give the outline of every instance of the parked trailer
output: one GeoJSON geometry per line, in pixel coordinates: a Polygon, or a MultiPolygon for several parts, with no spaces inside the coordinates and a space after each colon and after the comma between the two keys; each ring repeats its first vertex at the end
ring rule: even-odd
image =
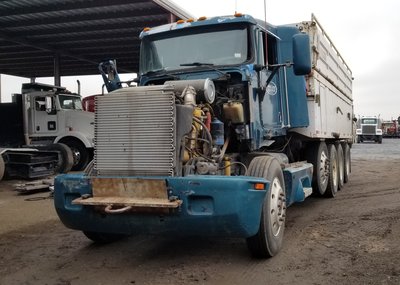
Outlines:
{"type": "MultiPolygon", "coordinates": [[[[67,227],[82,231],[90,239],[100,242],[110,241],[134,233],[144,233],[180,235],[225,236],[245,238],[250,252],[257,257],[275,256],[282,246],[287,206],[302,201],[311,194],[333,197],[349,178],[350,168],[350,148],[352,141],[352,73],[314,16],[312,20],[290,25],[274,26],[245,15],[237,15],[178,22],[144,30],[141,35],[139,87],[118,88],[105,96],[96,96],[95,125],[95,149],[94,162],[85,173],[56,176],[55,184],[55,206],[60,219],[67,227]]],[[[105,81],[110,87],[119,85],[112,81],[116,77],[111,64],[110,75],[105,81]]]]}

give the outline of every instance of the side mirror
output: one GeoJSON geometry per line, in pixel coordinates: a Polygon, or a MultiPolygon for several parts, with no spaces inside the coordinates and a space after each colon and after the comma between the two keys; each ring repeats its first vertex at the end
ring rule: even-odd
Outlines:
{"type": "Polygon", "coordinates": [[[52,98],[50,96],[46,96],[45,99],[45,107],[46,111],[48,114],[52,113],[53,109],[52,98]]]}
{"type": "Polygon", "coordinates": [[[292,40],[293,52],[293,66],[295,75],[308,75],[311,71],[311,59],[310,42],[309,35],[302,33],[293,36],[292,40]]]}

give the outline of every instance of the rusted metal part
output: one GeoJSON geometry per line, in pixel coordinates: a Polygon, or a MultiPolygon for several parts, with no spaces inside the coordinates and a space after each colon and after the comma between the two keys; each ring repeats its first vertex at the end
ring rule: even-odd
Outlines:
{"type": "Polygon", "coordinates": [[[159,211],[164,213],[170,209],[178,208],[182,204],[182,200],[176,199],[169,199],[167,189],[166,181],[161,179],[149,179],[127,178],[92,178],[91,180],[93,197],[89,197],[86,195],[72,201],[73,204],[96,206],[101,211],[111,214],[115,214],[129,212],[135,212],[135,209],[145,210],[150,212],[159,211]]]}
{"type": "Polygon", "coordinates": [[[89,205],[95,206],[98,205],[111,205],[119,207],[132,206],[132,207],[159,208],[177,208],[182,204],[182,200],[170,201],[168,199],[150,198],[138,198],[116,197],[93,197],[89,198],[78,198],[72,201],[72,204],[89,205]]]}
{"type": "Polygon", "coordinates": [[[115,197],[138,198],[148,198],[163,199],[168,200],[167,191],[166,180],[157,179],[147,179],[125,178],[91,178],[93,197],[115,197]]]}
{"type": "Polygon", "coordinates": [[[46,179],[42,180],[38,180],[20,184],[14,184],[14,186],[15,190],[22,194],[34,193],[42,191],[51,191],[50,186],[51,188],[54,184],[54,179],[46,179]]]}
{"type": "Polygon", "coordinates": [[[131,209],[132,209],[132,206],[126,206],[122,208],[113,208],[113,205],[110,205],[106,206],[106,207],[104,211],[109,214],[119,214],[127,212],[131,209]]]}

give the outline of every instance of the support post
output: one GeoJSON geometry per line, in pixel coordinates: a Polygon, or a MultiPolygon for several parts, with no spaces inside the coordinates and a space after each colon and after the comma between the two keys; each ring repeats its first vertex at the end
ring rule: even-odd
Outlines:
{"type": "Polygon", "coordinates": [[[60,55],[59,53],[55,53],[54,56],[54,85],[57,86],[61,86],[60,66],[60,55]]]}

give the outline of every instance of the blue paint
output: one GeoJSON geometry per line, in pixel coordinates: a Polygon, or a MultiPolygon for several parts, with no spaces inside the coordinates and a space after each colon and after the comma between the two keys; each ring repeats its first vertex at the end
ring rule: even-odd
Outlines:
{"type": "Polygon", "coordinates": [[[253,235],[258,231],[262,204],[266,193],[266,190],[252,190],[255,183],[261,182],[266,184],[266,188],[270,187],[269,182],[261,178],[242,176],[233,177],[221,176],[203,176],[171,177],[157,178],[167,180],[169,195],[176,196],[183,201],[181,207],[170,214],[163,215],[135,214],[105,215],[94,210],[92,206],[71,205],[72,200],[86,194],[92,194],[90,179],[81,174],[58,175],[55,180],[55,186],[54,201],[56,210],[61,220],[67,227],[78,230],[108,232],[131,234],[139,232],[152,234],[167,233],[178,235],[191,235],[248,237],[253,235]]]}

